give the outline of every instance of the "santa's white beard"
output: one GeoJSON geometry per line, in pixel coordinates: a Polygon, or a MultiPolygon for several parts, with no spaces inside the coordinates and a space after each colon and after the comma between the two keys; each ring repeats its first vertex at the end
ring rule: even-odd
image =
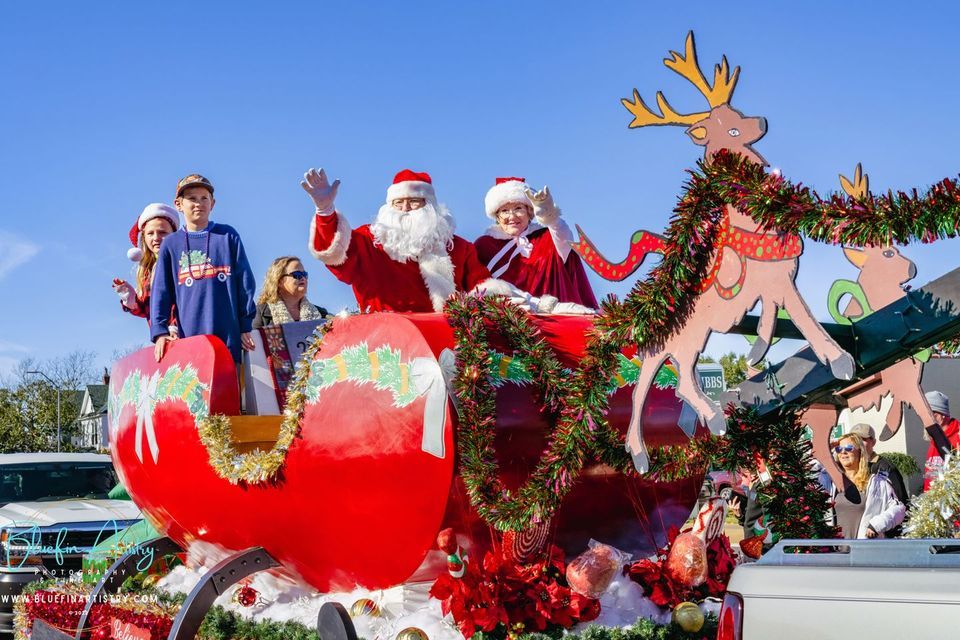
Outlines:
{"type": "Polygon", "coordinates": [[[434,255],[445,255],[452,249],[455,221],[446,207],[428,202],[423,208],[406,212],[396,209],[387,203],[380,208],[375,222],[371,226],[371,231],[377,244],[381,246],[392,259],[403,262],[410,260],[416,261],[425,256],[434,255]]]}

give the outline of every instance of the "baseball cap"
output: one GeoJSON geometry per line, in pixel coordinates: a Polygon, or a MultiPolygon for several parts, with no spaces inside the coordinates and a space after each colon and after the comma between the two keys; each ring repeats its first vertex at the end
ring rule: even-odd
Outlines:
{"type": "Polygon", "coordinates": [[[849,434],[855,434],[859,436],[864,440],[871,439],[876,439],[875,432],[872,426],[864,423],[859,423],[850,427],[849,434]]]}
{"type": "Polygon", "coordinates": [[[179,181],[177,186],[176,197],[179,197],[186,188],[197,186],[204,187],[210,191],[211,195],[214,193],[214,188],[211,182],[203,176],[199,174],[190,174],[179,181]]]}

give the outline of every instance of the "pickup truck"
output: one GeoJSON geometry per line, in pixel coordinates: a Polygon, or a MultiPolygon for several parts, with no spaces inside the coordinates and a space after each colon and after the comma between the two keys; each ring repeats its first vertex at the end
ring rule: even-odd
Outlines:
{"type": "Polygon", "coordinates": [[[720,613],[718,640],[788,640],[868,638],[872,640],[887,638],[944,638],[956,636],[950,630],[960,614],[960,540],[940,539],[892,539],[888,540],[846,540],[842,542],[818,540],[783,540],[755,563],[738,566],[731,577],[720,613]]]}
{"type": "Polygon", "coordinates": [[[81,570],[83,555],[101,541],[141,519],[140,509],[130,500],[110,500],[107,494],[118,482],[109,456],[96,454],[56,453],[0,454],[0,634],[13,632],[12,613],[16,598],[26,584],[47,577],[67,577],[81,570]]]}

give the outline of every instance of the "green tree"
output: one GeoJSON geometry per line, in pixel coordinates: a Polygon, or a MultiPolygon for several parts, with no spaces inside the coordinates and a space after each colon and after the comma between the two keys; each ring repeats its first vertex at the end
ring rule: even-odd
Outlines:
{"type": "Polygon", "coordinates": [[[76,351],[64,356],[44,361],[26,359],[17,364],[11,373],[0,382],[0,453],[56,450],[57,422],[57,392],[60,388],[61,450],[72,451],[71,441],[77,430],[76,420],[79,415],[85,386],[98,380],[93,364],[94,354],[90,352],[76,351]],[[53,383],[38,375],[27,373],[31,371],[41,371],[51,379],[53,383]]]}
{"type": "MultiPolygon", "coordinates": [[[[749,368],[745,355],[735,353],[731,351],[723,355],[719,359],[719,363],[723,369],[725,382],[727,387],[731,388],[736,386],[749,377],[749,368]]],[[[718,361],[713,357],[704,355],[699,358],[698,362],[703,363],[717,363],[718,361]]],[[[755,369],[764,369],[766,366],[766,361],[761,361],[755,369]]]]}
{"type": "Polygon", "coordinates": [[[720,357],[719,362],[723,369],[724,373],[724,377],[728,388],[737,386],[748,377],[748,367],[746,358],[743,354],[738,355],[732,351],[720,357]]]}

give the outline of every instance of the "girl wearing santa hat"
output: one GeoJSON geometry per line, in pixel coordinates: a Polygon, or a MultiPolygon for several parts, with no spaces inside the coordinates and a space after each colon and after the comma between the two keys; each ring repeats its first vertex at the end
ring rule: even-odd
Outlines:
{"type": "Polygon", "coordinates": [[[120,298],[123,310],[138,317],[146,318],[149,324],[150,290],[159,249],[163,239],[178,229],[179,225],[178,211],[170,206],[159,202],[147,205],[130,230],[129,237],[133,247],[126,252],[130,260],[138,263],[135,288],[127,281],[114,278],[113,287],[120,298]]]}

